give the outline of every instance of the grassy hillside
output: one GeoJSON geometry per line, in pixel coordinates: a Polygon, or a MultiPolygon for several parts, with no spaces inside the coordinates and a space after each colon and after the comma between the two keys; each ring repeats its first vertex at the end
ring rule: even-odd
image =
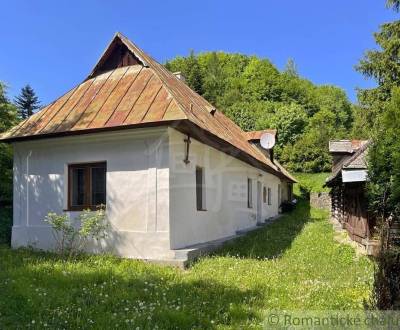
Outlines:
{"type": "Polygon", "coordinates": [[[312,192],[328,192],[330,188],[324,186],[326,178],[328,178],[330,174],[329,172],[319,173],[302,173],[296,172],[298,173],[294,173],[295,178],[299,181],[294,187],[294,192],[297,196],[298,195],[300,194],[299,187],[301,185],[306,187],[312,192]]]}
{"type": "Polygon", "coordinates": [[[74,261],[64,261],[52,254],[27,250],[10,250],[7,246],[0,247],[0,328],[82,328],[108,328],[139,329],[238,328],[261,327],[265,313],[268,309],[307,310],[361,309],[364,300],[369,298],[373,274],[373,265],[366,257],[357,257],[351,247],[337,244],[333,238],[333,232],[325,211],[310,209],[307,203],[301,201],[297,209],[271,225],[227,245],[213,256],[203,258],[186,271],[148,264],[140,261],[119,259],[111,256],[84,256],[74,261]]]}

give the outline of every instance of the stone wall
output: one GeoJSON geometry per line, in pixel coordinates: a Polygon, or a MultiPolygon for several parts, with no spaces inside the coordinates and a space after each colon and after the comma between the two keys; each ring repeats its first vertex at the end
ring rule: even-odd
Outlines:
{"type": "Polygon", "coordinates": [[[318,208],[331,210],[331,198],[328,192],[321,192],[317,193],[315,192],[311,192],[310,195],[310,205],[313,207],[318,208]]]}

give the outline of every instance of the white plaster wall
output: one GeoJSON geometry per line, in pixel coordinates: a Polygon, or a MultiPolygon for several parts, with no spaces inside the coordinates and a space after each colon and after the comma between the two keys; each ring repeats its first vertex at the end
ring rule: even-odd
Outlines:
{"type": "MultiPolygon", "coordinates": [[[[49,211],[60,213],[67,207],[67,165],[71,163],[107,161],[107,190],[106,215],[111,229],[107,239],[91,248],[92,252],[109,251],[125,257],[150,258],[171,257],[169,234],[169,150],[167,128],[160,128],[87,135],[14,143],[14,222],[12,234],[12,243],[14,247],[31,245],[44,249],[52,249],[54,245],[50,227],[42,220],[49,211]]],[[[69,212],[71,217],[75,217],[78,212],[69,212]]]]}
{"type": "Polygon", "coordinates": [[[184,140],[186,136],[170,127],[169,131],[170,147],[170,236],[171,248],[175,249],[234,235],[238,230],[256,226],[256,210],[257,180],[261,181],[263,186],[270,187],[272,192],[271,205],[262,202],[262,220],[278,215],[278,184],[282,182],[275,176],[257,169],[237,159],[193,139],[190,145],[189,165],[184,164],[185,148],[184,140]],[[196,165],[205,168],[206,182],[206,211],[196,211],[195,171],[196,165]],[[253,178],[253,206],[250,210],[247,206],[247,178],[253,178]]]}

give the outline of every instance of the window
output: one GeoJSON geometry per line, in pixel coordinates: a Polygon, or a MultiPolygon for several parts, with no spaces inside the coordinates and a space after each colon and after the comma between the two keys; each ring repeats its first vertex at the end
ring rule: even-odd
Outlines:
{"type": "Polygon", "coordinates": [[[263,203],[267,203],[267,189],[264,185],[263,190],[263,203]]]}
{"type": "Polygon", "coordinates": [[[68,209],[71,210],[96,209],[100,204],[106,205],[106,165],[105,161],[100,163],[73,164],[68,166],[68,209]]]}
{"type": "Polygon", "coordinates": [[[268,205],[272,205],[271,196],[271,188],[268,188],[268,205]]]}
{"type": "Polygon", "coordinates": [[[278,204],[280,207],[281,201],[281,196],[282,198],[281,193],[281,186],[282,185],[278,184],[278,204]]]}
{"type": "Polygon", "coordinates": [[[205,200],[206,202],[205,189],[205,181],[204,168],[200,167],[196,167],[196,198],[197,210],[200,211],[205,211],[206,209],[205,200]]]}
{"type": "Polygon", "coordinates": [[[292,183],[288,183],[288,200],[291,201],[292,201],[293,197],[293,187],[292,183]]]}
{"type": "Polygon", "coordinates": [[[247,181],[247,195],[248,199],[247,200],[248,208],[252,208],[253,207],[252,194],[252,179],[248,178],[247,181]]]}

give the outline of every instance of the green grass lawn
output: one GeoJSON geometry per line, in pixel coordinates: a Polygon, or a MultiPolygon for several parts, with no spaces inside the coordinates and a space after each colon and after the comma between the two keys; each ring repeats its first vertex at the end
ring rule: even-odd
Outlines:
{"type": "Polygon", "coordinates": [[[73,261],[64,262],[55,255],[24,250],[10,250],[7,246],[0,247],[0,328],[80,328],[106,328],[154,329],[219,328],[261,328],[265,312],[272,309],[287,310],[309,310],[362,309],[364,300],[369,299],[373,276],[373,263],[365,257],[357,257],[351,247],[336,243],[325,211],[310,209],[307,202],[301,202],[296,210],[270,225],[228,244],[212,256],[202,258],[187,271],[148,264],[140,261],[119,259],[111,256],[85,256],[73,261]]]}
{"type": "Polygon", "coordinates": [[[300,183],[295,185],[294,190],[295,194],[299,194],[299,184],[308,187],[311,192],[328,192],[330,188],[322,186],[325,184],[326,177],[327,179],[331,173],[298,173],[294,173],[295,178],[299,181],[299,182],[300,183]]]}

